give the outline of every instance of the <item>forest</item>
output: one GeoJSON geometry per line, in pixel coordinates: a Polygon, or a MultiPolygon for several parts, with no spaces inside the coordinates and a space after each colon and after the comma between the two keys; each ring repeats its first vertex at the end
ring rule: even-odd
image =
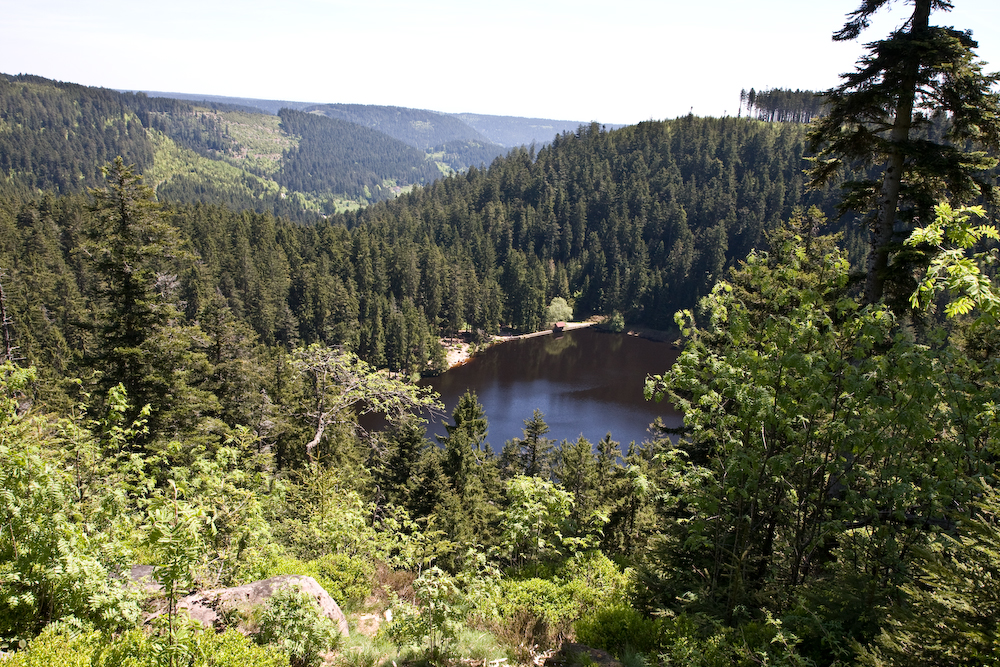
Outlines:
{"type": "Polygon", "coordinates": [[[430,112],[413,112],[451,122],[433,136],[440,140],[433,146],[397,139],[401,127],[387,127],[393,134],[368,127],[356,113],[350,121],[287,108],[272,116],[255,107],[207,101],[195,102],[81,86],[28,75],[0,75],[0,173],[5,177],[0,187],[17,196],[49,188],[67,195],[100,184],[100,167],[120,154],[156,180],[152,184],[162,198],[175,202],[227,204],[231,209],[265,211],[302,222],[312,222],[338,210],[390,198],[403,189],[432,181],[443,174],[490,162],[505,150],[479,136],[477,132],[457,119],[430,112]]]}
{"type": "MultiPolygon", "coordinates": [[[[984,73],[970,34],[931,23],[942,2],[915,0],[908,24],[870,45],[857,70],[826,92],[754,91],[746,115],[722,118],[685,117],[611,129],[592,123],[453,174],[411,176],[424,185],[363,207],[321,208],[346,178],[337,161],[352,145],[336,120],[287,108],[266,123],[244,106],[208,106],[0,75],[0,498],[0,662],[21,665],[322,665],[369,667],[408,664],[706,665],[997,665],[1000,535],[996,473],[1000,288],[996,283],[1000,76],[984,73]],[[550,440],[544,414],[525,415],[523,436],[490,446],[489,416],[470,392],[447,417],[446,434],[428,441],[423,420],[443,407],[413,379],[446,369],[441,337],[463,333],[484,345],[498,332],[542,330],[556,309],[675,332],[681,352],[673,368],[649,368],[645,393],[684,412],[683,428],[655,427],[642,443],[550,440]],[[312,576],[348,615],[346,634],[296,588],[282,589],[255,610],[227,610],[207,629],[187,616],[188,596],[286,575],[312,576]],[[316,207],[309,218],[244,204],[251,181],[278,200],[316,207]],[[138,565],[147,566],[155,593],[129,578],[138,565]],[[385,430],[365,431],[360,416],[383,414],[385,430]],[[186,173],[191,187],[170,191],[168,179],[186,173]],[[223,164],[262,180],[236,180],[223,164]]],[[[857,39],[887,0],[864,2],[833,38],[857,39]]],[[[351,187],[380,185],[359,158],[351,187]]]]}

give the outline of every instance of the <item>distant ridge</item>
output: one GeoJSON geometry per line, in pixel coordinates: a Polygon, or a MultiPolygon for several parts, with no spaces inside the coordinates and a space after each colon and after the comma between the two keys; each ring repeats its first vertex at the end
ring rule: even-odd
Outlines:
{"type": "MultiPolygon", "coordinates": [[[[556,135],[575,132],[582,126],[589,126],[591,122],[491,115],[468,113],[451,114],[460,119],[495,143],[509,147],[536,145],[540,146],[551,142],[556,135]]],[[[624,127],[623,125],[603,125],[608,130],[624,127]]]]}
{"type": "MultiPolygon", "coordinates": [[[[291,101],[156,91],[121,91],[126,92],[143,92],[149,95],[197,102],[202,101],[256,108],[273,115],[283,108],[314,112],[376,129],[418,148],[426,149],[457,141],[481,145],[493,143],[505,148],[535,145],[540,147],[551,142],[557,134],[577,131],[580,126],[589,126],[591,121],[562,120],[469,113],[450,113],[394,106],[291,101]],[[433,129],[414,132],[414,123],[424,123],[430,123],[433,129]],[[464,130],[453,124],[446,122],[445,118],[456,119],[469,128],[464,130]]],[[[625,126],[605,124],[607,130],[620,128],[625,126]]]]}
{"type": "Polygon", "coordinates": [[[392,106],[349,104],[323,104],[307,106],[304,111],[320,114],[378,130],[398,139],[416,148],[426,150],[454,141],[470,141],[484,144],[495,143],[457,116],[434,111],[392,106]]]}

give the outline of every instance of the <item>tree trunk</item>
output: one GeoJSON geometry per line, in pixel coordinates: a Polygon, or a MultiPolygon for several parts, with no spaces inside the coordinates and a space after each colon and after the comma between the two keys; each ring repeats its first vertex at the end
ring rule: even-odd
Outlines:
{"type": "MultiPolygon", "coordinates": [[[[886,163],[878,206],[878,213],[871,234],[871,242],[867,263],[867,277],[865,289],[865,304],[876,303],[882,297],[889,264],[889,252],[901,188],[902,173],[906,157],[905,143],[909,138],[920,63],[916,58],[907,64],[900,85],[900,92],[896,103],[894,123],[890,136],[891,147],[886,163]]],[[[909,31],[910,36],[928,30],[931,0],[916,0],[909,31]]]]}

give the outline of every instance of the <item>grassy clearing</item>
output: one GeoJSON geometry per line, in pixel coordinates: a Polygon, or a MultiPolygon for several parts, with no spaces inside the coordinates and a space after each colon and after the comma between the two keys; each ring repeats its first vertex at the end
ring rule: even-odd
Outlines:
{"type": "Polygon", "coordinates": [[[250,172],[225,160],[216,160],[199,155],[193,151],[179,146],[167,136],[155,130],[149,130],[149,135],[154,145],[154,165],[143,174],[146,183],[155,188],[175,178],[183,177],[195,182],[210,184],[213,188],[236,193],[245,198],[263,203],[280,198],[291,199],[297,208],[321,214],[331,211],[342,211],[356,209],[362,206],[356,201],[332,195],[319,196],[314,194],[289,191],[273,180],[250,172]]]}
{"type": "Polygon", "coordinates": [[[224,128],[236,144],[223,157],[229,163],[257,173],[270,175],[278,172],[282,165],[282,160],[285,153],[298,146],[299,138],[284,131],[277,116],[239,112],[220,112],[204,109],[198,109],[199,113],[214,117],[224,128]]]}

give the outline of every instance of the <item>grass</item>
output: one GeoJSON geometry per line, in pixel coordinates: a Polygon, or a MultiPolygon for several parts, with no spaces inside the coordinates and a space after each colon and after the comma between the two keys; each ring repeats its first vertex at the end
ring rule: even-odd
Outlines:
{"type": "MultiPolygon", "coordinates": [[[[334,663],[337,667],[388,667],[405,664],[431,664],[430,656],[426,651],[412,647],[397,647],[380,634],[370,638],[358,632],[353,632],[338,651],[334,663]]],[[[484,664],[500,660],[502,664],[512,665],[518,662],[514,648],[506,645],[490,632],[473,628],[463,627],[447,653],[440,658],[439,664],[480,663],[484,664]]]]}

